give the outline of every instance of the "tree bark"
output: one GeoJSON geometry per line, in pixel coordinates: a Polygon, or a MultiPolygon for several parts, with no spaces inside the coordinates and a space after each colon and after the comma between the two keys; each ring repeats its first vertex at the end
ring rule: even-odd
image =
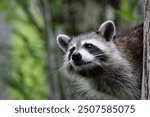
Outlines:
{"type": "Polygon", "coordinates": [[[143,27],[144,32],[143,47],[143,69],[142,84],[142,91],[141,98],[142,100],[146,100],[150,99],[150,0],[145,0],[145,3],[144,16],[145,14],[144,19],[144,29],[143,27]]]}
{"type": "Polygon", "coordinates": [[[8,88],[6,84],[5,85],[5,81],[10,77],[10,68],[9,53],[9,46],[8,41],[10,40],[8,40],[10,35],[10,31],[11,29],[9,24],[8,24],[4,21],[5,13],[0,13],[0,100],[5,99],[7,99],[9,94],[8,88]]]}
{"type": "Polygon", "coordinates": [[[61,95],[60,95],[61,93],[59,85],[59,79],[55,77],[56,69],[56,57],[55,59],[56,55],[54,54],[56,54],[54,50],[55,50],[56,40],[54,37],[54,33],[52,29],[52,25],[51,14],[49,11],[49,4],[48,0],[44,0],[41,2],[43,5],[43,13],[45,25],[44,34],[45,43],[45,47],[47,54],[47,59],[48,63],[47,64],[47,68],[48,72],[47,70],[48,75],[47,73],[48,82],[50,87],[51,93],[49,99],[54,99],[52,100],[61,99],[61,95]]]}

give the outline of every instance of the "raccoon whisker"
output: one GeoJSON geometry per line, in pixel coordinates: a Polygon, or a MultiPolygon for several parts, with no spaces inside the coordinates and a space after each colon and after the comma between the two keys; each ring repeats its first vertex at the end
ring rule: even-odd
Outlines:
{"type": "Polygon", "coordinates": [[[96,56],[100,56],[105,54],[95,54],[97,55],[93,55],[96,56]]]}
{"type": "Polygon", "coordinates": [[[106,53],[104,54],[96,54],[94,55],[95,57],[98,56],[109,55],[106,53]]]}
{"type": "Polygon", "coordinates": [[[108,70],[102,66],[99,65],[101,68],[107,72],[108,72],[108,70]]]}
{"type": "Polygon", "coordinates": [[[56,78],[57,76],[57,75],[63,71],[66,67],[68,64],[61,64],[58,70],[56,71],[55,76],[56,78]]]}
{"type": "Polygon", "coordinates": [[[104,71],[108,72],[108,70],[103,66],[97,62],[94,62],[95,64],[101,67],[104,71]]]}
{"type": "Polygon", "coordinates": [[[56,71],[55,76],[56,78],[58,74],[62,72],[65,68],[64,64],[63,66],[62,64],[61,67],[56,71]]]}
{"type": "Polygon", "coordinates": [[[93,56],[96,57],[102,57],[104,55],[96,55],[98,56],[93,56]]]}

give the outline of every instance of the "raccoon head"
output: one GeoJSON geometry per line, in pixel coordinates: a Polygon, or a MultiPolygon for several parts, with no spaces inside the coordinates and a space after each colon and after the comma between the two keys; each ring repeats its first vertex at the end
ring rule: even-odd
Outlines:
{"type": "Polygon", "coordinates": [[[104,65],[108,64],[109,59],[111,59],[111,55],[113,55],[113,54],[115,47],[112,40],[115,34],[115,26],[113,22],[111,21],[107,21],[100,25],[99,29],[95,32],[88,33],[81,35],[72,38],[66,35],[62,34],[58,35],[57,38],[57,42],[59,46],[65,53],[64,67],[68,73],[75,73],[86,77],[88,76],[92,76],[92,78],[95,74],[95,72],[99,72],[99,70],[103,70],[105,66],[104,65]]]}

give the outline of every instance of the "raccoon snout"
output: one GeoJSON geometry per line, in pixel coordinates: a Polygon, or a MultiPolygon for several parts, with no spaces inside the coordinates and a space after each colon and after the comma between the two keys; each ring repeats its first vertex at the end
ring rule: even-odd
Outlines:
{"type": "Polygon", "coordinates": [[[80,61],[82,57],[82,55],[78,52],[76,52],[72,54],[72,60],[76,61],[80,61]]]}

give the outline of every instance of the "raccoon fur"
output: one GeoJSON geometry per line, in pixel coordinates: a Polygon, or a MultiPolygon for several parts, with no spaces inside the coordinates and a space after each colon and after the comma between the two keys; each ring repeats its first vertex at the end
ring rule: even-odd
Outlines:
{"type": "Polygon", "coordinates": [[[64,59],[64,63],[62,67],[65,74],[76,87],[75,90],[78,94],[83,96],[87,99],[140,99],[141,89],[142,64],[143,46],[143,24],[129,31],[122,34],[116,34],[115,25],[113,21],[107,21],[100,25],[98,30],[94,32],[91,32],[74,37],[70,37],[66,35],[62,34],[57,36],[57,42],[59,46],[65,53],[64,59]]]}

